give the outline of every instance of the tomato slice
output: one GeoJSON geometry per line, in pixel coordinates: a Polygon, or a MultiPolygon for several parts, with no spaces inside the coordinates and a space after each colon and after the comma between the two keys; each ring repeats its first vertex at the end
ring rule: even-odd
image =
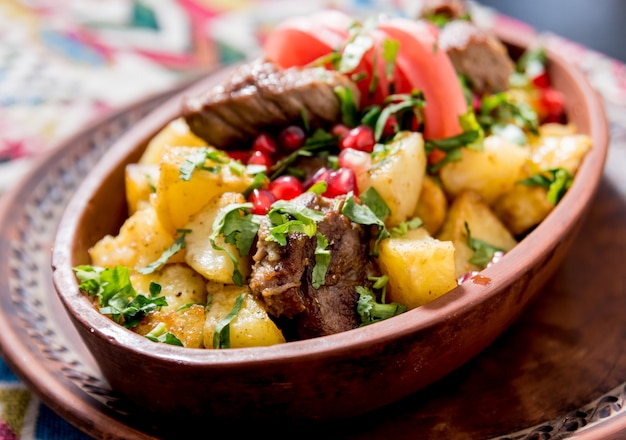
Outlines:
{"type": "Polygon", "coordinates": [[[280,67],[285,68],[297,66],[304,66],[341,48],[346,40],[343,36],[332,30],[319,26],[308,17],[297,16],[286,19],[270,32],[263,44],[263,51],[268,58],[280,67]]]}
{"type": "MultiPolygon", "coordinates": [[[[434,26],[427,22],[398,17],[383,19],[377,27],[390,37],[398,41],[400,45],[396,61],[397,67],[413,89],[418,89],[423,92],[426,100],[426,105],[424,109],[424,138],[429,139],[439,139],[457,135],[461,133],[462,129],[459,122],[459,116],[467,113],[467,106],[461,85],[451,61],[445,52],[439,49],[437,44],[438,32],[434,26]]],[[[412,90],[397,90],[406,93],[412,90]]]]}

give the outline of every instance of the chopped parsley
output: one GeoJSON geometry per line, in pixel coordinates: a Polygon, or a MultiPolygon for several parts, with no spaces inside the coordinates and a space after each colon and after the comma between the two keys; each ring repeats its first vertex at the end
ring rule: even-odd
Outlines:
{"type": "Polygon", "coordinates": [[[396,237],[406,235],[409,230],[417,229],[423,225],[422,219],[418,217],[413,218],[401,223],[394,227],[390,230],[391,234],[396,237]]]}
{"type": "Polygon", "coordinates": [[[237,296],[234,306],[227,315],[227,316],[218,322],[215,328],[213,338],[213,348],[217,349],[220,348],[231,348],[230,335],[230,324],[237,316],[243,306],[243,302],[247,293],[243,292],[237,296]]]}
{"type": "Polygon", "coordinates": [[[385,211],[378,203],[384,204],[388,212],[388,208],[381,197],[380,197],[373,187],[367,190],[373,192],[371,196],[364,199],[362,194],[361,198],[362,204],[357,202],[353,193],[349,193],[341,210],[342,214],[347,216],[352,221],[358,224],[365,225],[370,225],[377,226],[378,230],[373,249],[371,253],[374,257],[378,255],[378,245],[381,240],[390,236],[389,232],[386,228],[384,222],[384,218],[381,218],[377,215],[385,211]],[[367,200],[371,205],[366,204],[367,200]],[[376,193],[376,196],[372,195],[376,193]],[[376,202],[371,201],[376,200],[376,202]]]}
{"type": "Polygon", "coordinates": [[[145,335],[145,337],[155,342],[165,343],[171,345],[184,346],[182,342],[173,334],[168,332],[165,323],[161,322],[153,329],[145,335]]]}
{"type": "Polygon", "coordinates": [[[279,200],[273,204],[267,215],[270,223],[269,235],[266,239],[274,241],[284,247],[287,243],[287,235],[291,232],[299,232],[303,233],[310,238],[317,232],[317,222],[323,221],[324,215],[321,211],[313,210],[298,204],[283,200],[279,200]]]}
{"type": "Polygon", "coordinates": [[[325,236],[318,232],[316,235],[317,240],[315,252],[315,265],[312,272],[312,286],[317,289],[324,284],[326,275],[331,259],[330,249],[328,249],[329,243],[325,236]]]}
{"type": "Polygon", "coordinates": [[[365,326],[377,322],[399,315],[407,310],[406,306],[395,302],[389,303],[385,303],[385,287],[389,277],[383,276],[374,278],[375,282],[371,289],[363,286],[357,286],[355,289],[359,296],[357,304],[357,311],[361,319],[361,326],[365,326]],[[380,302],[376,300],[376,295],[372,289],[383,289],[380,302]]]}
{"type": "Polygon", "coordinates": [[[538,186],[548,189],[547,200],[555,206],[562,198],[573,183],[573,177],[566,169],[559,167],[560,168],[549,169],[541,173],[534,175],[519,182],[521,184],[529,186],[538,186]]]}
{"type": "Polygon", "coordinates": [[[467,236],[467,244],[474,252],[473,256],[469,260],[470,263],[480,267],[485,268],[492,260],[496,252],[504,252],[504,250],[479,239],[472,237],[471,234],[468,223],[464,221],[464,224],[467,236]]]}
{"type": "Polygon", "coordinates": [[[142,274],[148,274],[152,273],[158,269],[165,264],[166,264],[169,259],[179,251],[185,248],[185,238],[186,234],[190,233],[191,231],[187,229],[178,229],[177,231],[180,235],[169,248],[166,249],[157,260],[151,263],[145,267],[137,270],[142,274]]]}
{"type": "Polygon", "coordinates": [[[260,224],[260,217],[250,213],[251,203],[244,203],[240,204],[232,204],[220,210],[214,221],[211,237],[209,237],[211,244],[214,249],[224,251],[229,257],[234,265],[234,269],[232,278],[233,282],[239,286],[243,286],[243,277],[239,269],[239,260],[227,249],[218,245],[215,241],[218,235],[223,235],[225,242],[236,246],[240,256],[246,256],[248,255],[256,237],[260,224]]]}
{"type": "Polygon", "coordinates": [[[150,283],[150,298],[137,293],[131,283],[128,267],[116,266],[112,268],[102,268],[86,265],[82,265],[74,268],[79,283],[79,289],[91,296],[97,296],[99,309],[101,314],[110,315],[112,319],[127,328],[133,328],[149,313],[159,309],[163,306],[167,306],[166,297],[159,296],[161,289],[157,283],[150,283]]]}
{"type": "Polygon", "coordinates": [[[215,150],[211,148],[198,148],[197,150],[189,154],[185,155],[185,160],[179,169],[180,179],[184,181],[188,181],[191,179],[192,175],[195,170],[205,170],[214,173],[220,173],[223,164],[228,164],[231,160],[227,154],[220,150],[215,150]],[[207,166],[206,161],[212,161],[215,165],[207,166]]]}

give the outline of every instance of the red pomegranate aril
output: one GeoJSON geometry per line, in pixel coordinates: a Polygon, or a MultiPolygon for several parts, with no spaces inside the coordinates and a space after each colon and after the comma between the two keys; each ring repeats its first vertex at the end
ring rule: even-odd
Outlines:
{"type": "Polygon", "coordinates": [[[243,163],[246,164],[251,154],[251,150],[232,150],[230,151],[226,151],[226,152],[231,159],[238,160],[243,163]]]}
{"type": "Polygon", "coordinates": [[[357,175],[370,169],[372,165],[372,161],[370,153],[357,150],[350,148],[348,148],[341,151],[338,156],[339,168],[349,168],[357,175]]]}
{"type": "Polygon", "coordinates": [[[550,82],[549,77],[547,71],[546,72],[545,70],[540,73],[534,77],[532,79],[532,83],[536,86],[544,89],[549,87],[550,86],[550,82]]]}
{"type": "Polygon", "coordinates": [[[279,133],[278,138],[279,144],[281,148],[285,151],[290,152],[294,151],[300,148],[304,145],[306,139],[306,135],[304,131],[301,127],[294,125],[285,128],[279,133]]]}
{"type": "Polygon", "coordinates": [[[384,126],[382,134],[383,138],[387,138],[391,136],[392,136],[399,131],[399,126],[397,120],[392,114],[385,122],[385,126],[384,126]]]}
{"type": "Polygon", "coordinates": [[[350,128],[347,126],[343,124],[335,124],[331,129],[331,134],[336,137],[341,138],[342,138],[350,132],[350,128]]]}
{"type": "Polygon", "coordinates": [[[564,116],[564,99],[562,93],[557,90],[549,88],[541,89],[540,104],[544,111],[544,117],[542,118],[542,122],[561,122],[564,116]]]}
{"type": "Polygon", "coordinates": [[[248,202],[252,203],[252,213],[259,215],[266,215],[270,208],[272,204],[276,201],[276,197],[274,195],[270,190],[262,189],[254,189],[248,197],[248,202]]]}
{"type": "Polygon", "coordinates": [[[271,158],[268,154],[258,150],[252,152],[246,164],[253,165],[265,165],[268,169],[274,164],[271,158]]]}
{"type": "Polygon", "coordinates": [[[352,148],[356,150],[368,152],[373,151],[376,142],[375,139],[373,129],[366,125],[361,125],[354,128],[339,141],[340,149],[352,148]]]}
{"type": "Polygon", "coordinates": [[[307,190],[313,185],[318,182],[323,181],[327,181],[327,178],[331,171],[331,170],[325,167],[322,167],[315,172],[309,179],[307,179],[303,185],[303,190],[307,190]]]}
{"type": "Polygon", "coordinates": [[[272,136],[266,133],[262,133],[257,136],[253,142],[252,150],[256,151],[260,151],[267,154],[267,155],[272,156],[278,152],[278,148],[274,139],[272,136]]]}
{"type": "Polygon", "coordinates": [[[290,200],[303,193],[303,188],[302,184],[299,179],[293,176],[287,175],[276,178],[269,186],[269,190],[273,193],[277,200],[290,200]]]}
{"type": "Polygon", "coordinates": [[[332,198],[349,193],[351,190],[354,194],[358,195],[356,180],[356,176],[352,170],[348,168],[340,168],[330,172],[326,180],[328,187],[323,195],[326,197],[332,198]]]}

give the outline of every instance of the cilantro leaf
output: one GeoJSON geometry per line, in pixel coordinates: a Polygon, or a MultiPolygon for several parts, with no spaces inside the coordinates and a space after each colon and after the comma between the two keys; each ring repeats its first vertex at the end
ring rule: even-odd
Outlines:
{"type": "Polygon", "coordinates": [[[213,338],[213,348],[230,348],[231,345],[230,340],[230,324],[237,316],[242,308],[246,293],[244,292],[237,296],[234,306],[227,315],[227,316],[218,322],[215,328],[213,338]]]}
{"type": "Polygon", "coordinates": [[[390,210],[383,198],[379,194],[374,187],[368,187],[359,197],[363,204],[367,206],[376,216],[380,220],[384,222],[389,215],[390,214],[390,210]]]}
{"type": "Polygon", "coordinates": [[[184,229],[179,229],[177,232],[181,234],[174,242],[169,248],[165,249],[159,258],[155,261],[143,268],[137,270],[142,274],[148,274],[152,273],[158,269],[165,264],[166,264],[169,259],[179,251],[185,248],[185,238],[187,233],[192,231],[184,229]]]}
{"type": "Polygon", "coordinates": [[[330,250],[328,248],[329,244],[325,236],[318,232],[316,235],[317,240],[315,252],[315,265],[312,272],[312,286],[317,289],[324,284],[326,275],[331,258],[330,250]]]}
{"type": "Polygon", "coordinates": [[[404,236],[410,230],[416,229],[423,225],[423,221],[419,217],[415,217],[407,221],[403,222],[392,228],[390,232],[394,236],[404,236]]]}
{"type": "Polygon", "coordinates": [[[170,345],[185,346],[174,334],[167,332],[167,327],[165,323],[161,322],[153,329],[145,335],[145,337],[155,342],[165,343],[170,345]]]}
{"type": "Polygon", "coordinates": [[[179,169],[180,180],[189,181],[191,178],[194,171],[198,169],[201,170],[206,170],[215,173],[220,172],[222,165],[230,162],[231,160],[226,153],[220,150],[215,150],[211,148],[198,148],[197,150],[189,154],[185,155],[185,160],[179,169]],[[214,163],[214,165],[207,166],[205,162],[210,161],[214,163]]]}
{"type": "Polygon", "coordinates": [[[484,268],[491,262],[496,252],[504,252],[504,250],[479,239],[472,238],[468,223],[464,221],[464,224],[467,236],[467,244],[474,252],[473,256],[469,260],[470,263],[478,266],[484,268]]]}
{"type": "Polygon", "coordinates": [[[243,276],[239,269],[239,260],[230,250],[216,243],[216,239],[219,235],[223,236],[226,243],[235,245],[240,256],[247,256],[256,238],[260,223],[260,217],[248,213],[253,204],[249,203],[234,204],[227,206],[219,210],[212,227],[212,232],[209,238],[211,244],[214,249],[225,252],[234,265],[232,281],[239,286],[243,286],[243,276]]]}
{"type": "Polygon", "coordinates": [[[358,286],[355,288],[359,296],[357,304],[357,312],[361,319],[361,326],[365,326],[399,315],[407,310],[406,306],[394,302],[386,304],[381,302],[376,302],[376,296],[372,290],[362,286],[358,286]]]}
{"type": "Polygon", "coordinates": [[[83,265],[74,268],[79,284],[79,289],[91,296],[96,296],[98,300],[99,311],[103,314],[110,315],[113,320],[128,328],[134,327],[149,313],[167,305],[166,298],[161,296],[155,297],[155,293],[160,293],[160,289],[151,284],[150,289],[151,296],[149,298],[136,292],[131,283],[129,269],[122,266],[116,266],[112,268],[102,268],[83,265]]]}
{"type": "Polygon", "coordinates": [[[278,243],[282,246],[286,245],[287,235],[291,232],[301,232],[311,238],[317,231],[317,222],[324,220],[324,214],[320,211],[313,210],[299,204],[283,200],[279,200],[273,204],[267,215],[270,222],[270,226],[268,240],[272,240],[278,243]]]}
{"type": "Polygon", "coordinates": [[[539,186],[548,189],[547,200],[554,205],[558,204],[573,182],[573,177],[566,169],[559,167],[560,168],[549,169],[541,173],[534,175],[519,182],[521,184],[529,186],[539,186]]]}
{"type": "MultiPolygon", "coordinates": [[[[377,226],[378,230],[372,253],[372,255],[377,256],[378,254],[378,245],[381,240],[390,236],[389,232],[386,228],[384,223],[368,205],[356,203],[353,193],[349,193],[341,210],[342,214],[347,216],[352,221],[358,224],[365,225],[370,225],[377,226]]],[[[374,209],[379,209],[375,207],[374,209]]]]}

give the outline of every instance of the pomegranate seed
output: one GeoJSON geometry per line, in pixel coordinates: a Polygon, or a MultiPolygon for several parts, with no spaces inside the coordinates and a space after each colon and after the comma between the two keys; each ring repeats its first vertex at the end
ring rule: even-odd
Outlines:
{"type": "Polygon", "coordinates": [[[349,148],[348,148],[341,151],[338,157],[338,163],[341,168],[349,168],[357,175],[370,169],[372,165],[371,155],[369,153],[349,148]]]}
{"type": "Polygon", "coordinates": [[[340,168],[330,172],[326,180],[328,185],[326,191],[323,195],[326,197],[332,198],[349,193],[351,191],[355,194],[357,194],[356,176],[352,170],[348,168],[340,168]]]}
{"type": "Polygon", "coordinates": [[[347,126],[343,124],[335,124],[331,129],[331,134],[336,137],[341,138],[348,134],[350,132],[350,128],[347,126]]]}
{"type": "Polygon", "coordinates": [[[371,127],[365,125],[361,125],[353,129],[340,140],[340,149],[352,148],[361,151],[369,152],[373,151],[375,143],[374,133],[371,127]]]}
{"type": "Polygon", "coordinates": [[[563,95],[559,91],[549,88],[541,89],[540,104],[544,111],[543,122],[561,122],[564,117],[564,102],[563,95]]]}
{"type": "Polygon", "coordinates": [[[260,151],[265,153],[270,156],[276,154],[278,150],[275,140],[268,134],[264,133],[258,135],[253,142],[252,150],[256,151],[260,151]]]}
{"type": "Polygon", "coordinates": [[[241,161],[243,163],[247,163],[251,153],[251,151],[247,150],[234,150],[230,151],[227,151],[228,156],[232,159],[241,161]]]}
{"type": "Polygon", "coordinates": [[[296,177],[288,175],[277,177],[270,185],[269,189],[274,195],[278,200],[290,200],[302,194],[303,190],[302,183],[296,177]]]}
{"type": "Polygon", "coordinates": [[[536,86],[544,89],[549,87],[550,83],[548,74],[544,69],[544,71],[540,73],[533,78],[532,79],[532,83],[536,86]]]}
{"type": "Polygon", "coordinates": [[[268,190],[262,189],[254,189],[248,197],[248,202],[252,203],[252,213],[259,215],[264,215],[268,212],[272,205],[276,200],[276,198],[272,192],[268,190]]]}
{"type": "Polygon", "coordinates": [[[314,184],[321,181],[327,181],[327,178],[330,172],[329,168],[322,167],[315,172],[313,176],[306,180],[303,186],[303,189],[307,190],[314,184]]]}
{"type": "Polygon", "coordinates": [[[285,128],[278,134],[279,143],[282,149],[286,151],[291,152],[296,150],[303,146],[306,139],[306,135],[303,129],[298,126],[293,125],[285,128]]]}
{"type": "Polygon", "coordinates": [[[252,152],[246,164],[255,165],[265,165],[268,169],[274,164],[270,156],[262,151],[258,150],[252,152]]]}
{"type": "Polygon", "coordinates": [[[383,132],[382,134],[383,138],[387,138],[394,135],[394,134],[398,132],[399,128],[399,126],[396,118],[392,114],[385,122],[385,127],[383,128],[383,132]]]}

